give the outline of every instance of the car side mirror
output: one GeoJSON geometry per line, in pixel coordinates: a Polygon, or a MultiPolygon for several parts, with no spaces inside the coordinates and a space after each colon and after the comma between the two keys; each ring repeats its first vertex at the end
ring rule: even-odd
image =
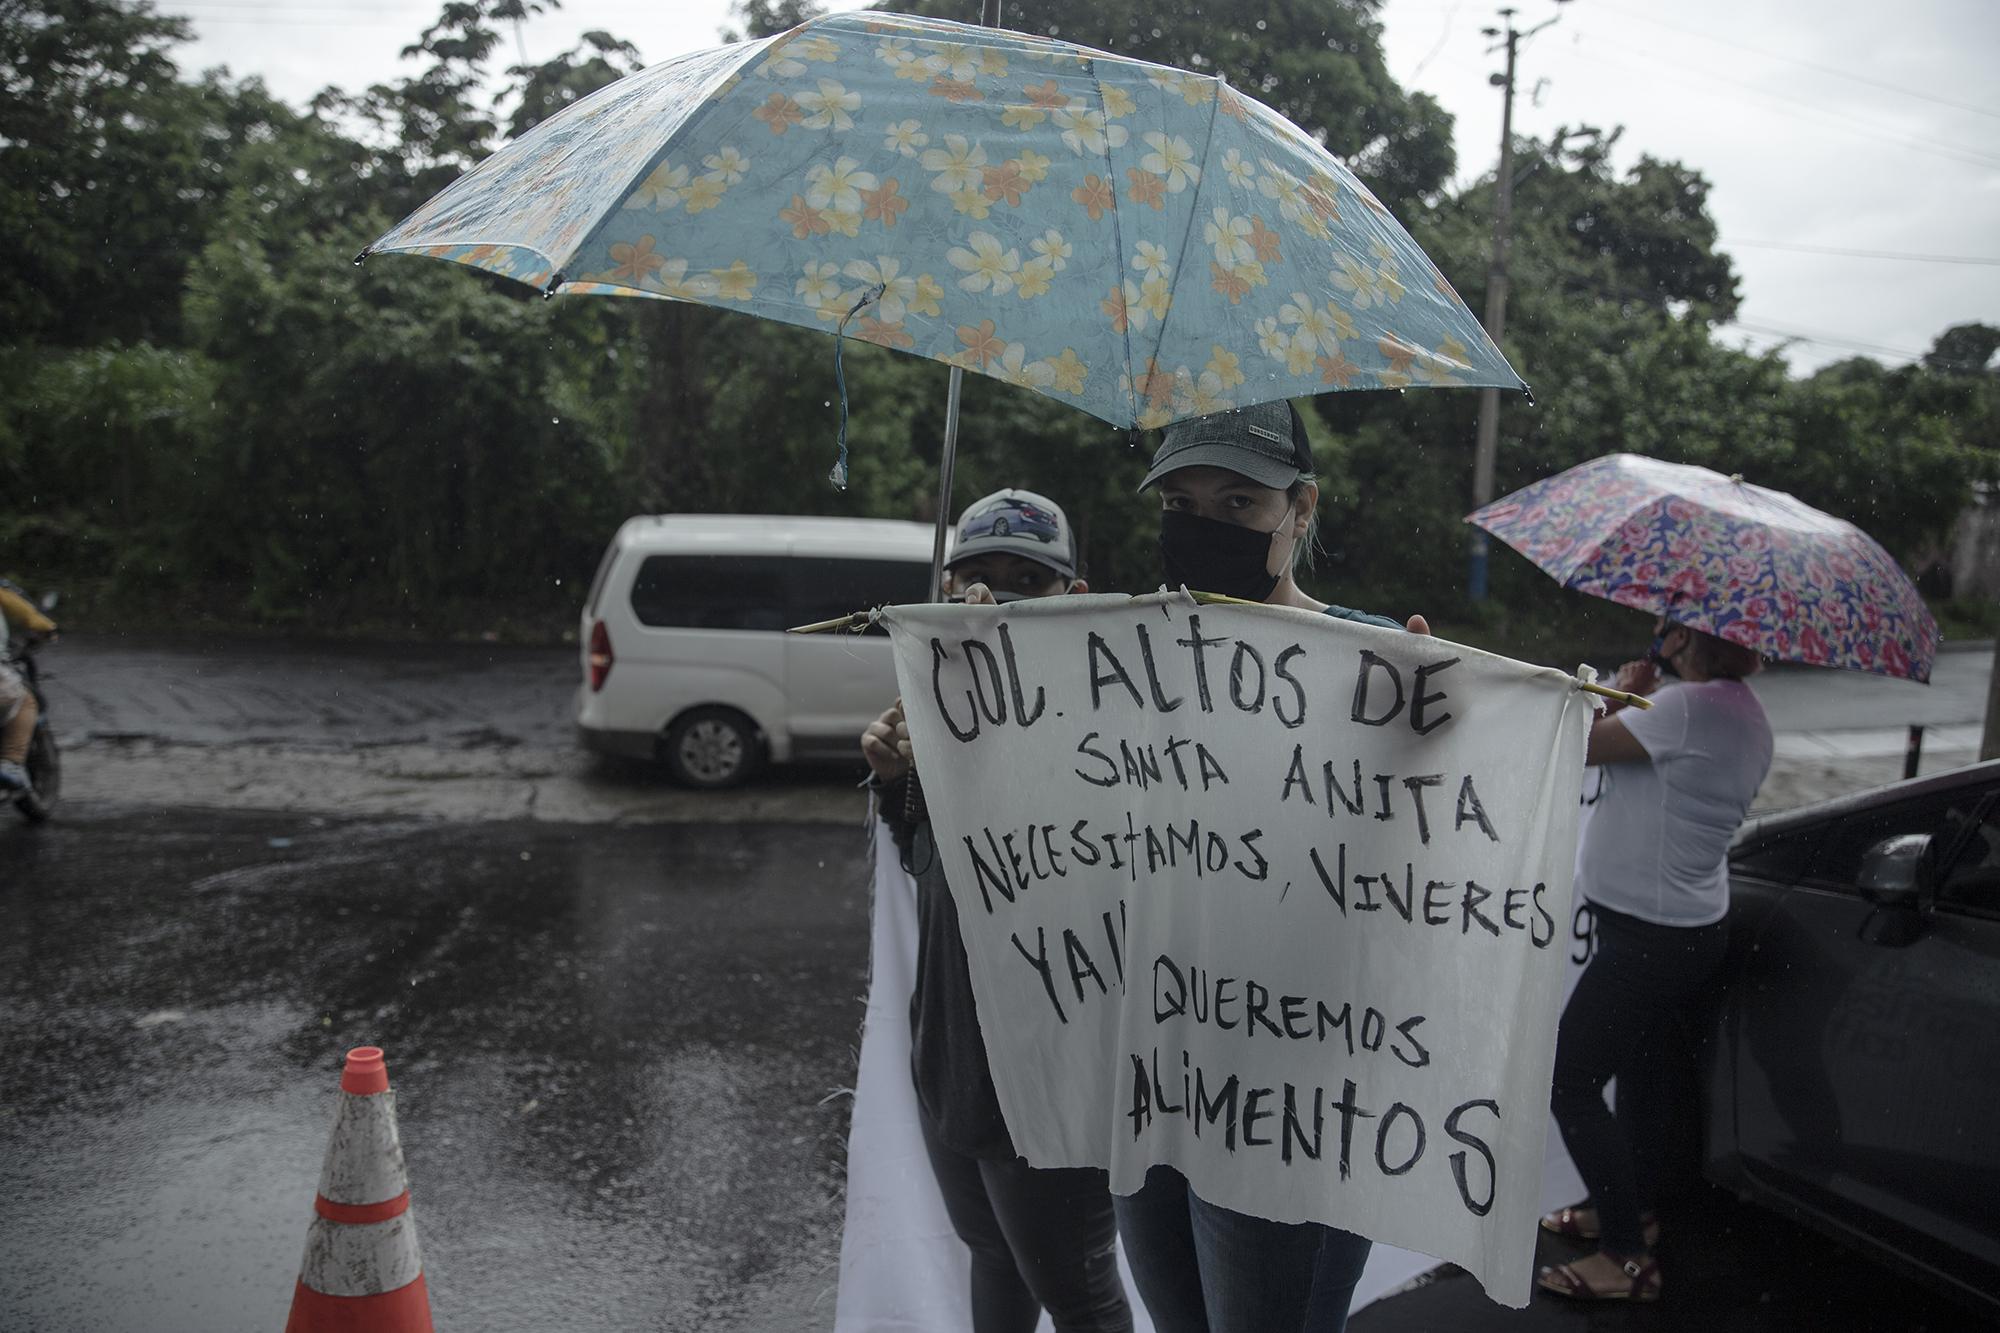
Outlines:
{"type": "Polygon", "coordinates": [[[1863,855],[1856,877],[1856,886],[1863,899],[1876,906],[1916,909],[1922,907],[1930,889],[1932,835],[1924,833],[1894,835],[1873,845],[1863,855]]]}

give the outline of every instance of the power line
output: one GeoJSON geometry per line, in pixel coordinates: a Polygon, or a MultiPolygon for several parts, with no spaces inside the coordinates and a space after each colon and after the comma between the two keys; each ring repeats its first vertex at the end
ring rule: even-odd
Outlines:
{"type": "Polygon", "coordinates": [[[1726,239],[1717,243],[1724,248],[1758,248],[1834,256],[1899,261],[1965,265],[2000,266],[2000,257],[1955,256],[1819,246],[1784,242],[1726,239]]]}
{"type": "Polygon", "coordinates": [[[183,14],[198,28],[208,25],[232,25],[274,27],[343,27],[380,30],[393,28],[407,30],[410,24],[400,19],[378,18],[297,18],[262,16],[229,16],[198,14],[183,14]]]}
{"type": "Polygon", "coordinates": [[[1881,141],[1933,154],[1965,164],[2000,169],[2000,158],[1959,146],[1882,130],[1868,123],[1832,115],[1815,104],[1762,89],[1745,81],[1699,71],[1684,70],[1680,65],[1599,37],[1590,38],[1600,45],[1630,51],[1655,64],[1667,66],[1665,71],[1638,65],[1612,57],[1598,56],[1600,62],[1651,76],[1687,82],[1690,77],[1749,90],[1735,94],[1740,98],[1789,115],[1881,141]]]}
{"type": "Polygon", "coordinates": [[[1914,361],[1922,358],[1925,353],[1873,343],[1840,335],[1740,320],[1736,320],[1725,326],[1774,337],[1890,355],[1914,361]]]}
{"type": "Polygon", "coordinates": [[[1430,50],[1416,65],[1412,70],[1409,79],[1413,82],[1433,60],[1442,52],[1449,41],[1458,12],[1463,0],[1455,0],[1445,15],[1437,41],[1430,50]]]}
{"type": "Polygon", "coordinates": [[[1998,119],[1999,111],[1905,87],[1868,76],[1743,43],[1697,29],[1686,27],[1600,0],[1600,7],[1674,31],[1701,38],[1766,58],[1793,64],[1835,77],[1843,78],[1883,90],[1998,119]]]}

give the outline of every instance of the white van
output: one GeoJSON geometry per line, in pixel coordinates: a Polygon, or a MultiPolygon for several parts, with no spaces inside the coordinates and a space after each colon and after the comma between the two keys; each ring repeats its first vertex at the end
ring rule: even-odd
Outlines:
{"type": "Polygon", "coordinates": [[[880,604],[921,602],[926,599],[934,535],[929,525],[904,521],[755,515],[668,515],[631,518],[621,526],[599,565],[581,621],[583,682],[577,694],[576,718],[583,744],[601,752],[664,762],[677,781],[711,789],[739,783],[765,763],[817,757],[859,758],[858,736],[898,693],[885,632],[786,635],[783,630],[880,604]]]}

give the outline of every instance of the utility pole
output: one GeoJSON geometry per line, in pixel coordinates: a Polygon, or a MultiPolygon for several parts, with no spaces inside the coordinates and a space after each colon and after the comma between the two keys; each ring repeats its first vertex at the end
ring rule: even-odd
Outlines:
{"type": "MultiPolygon", "coordinates": [[[[1515,8],[1504,7],[1498,11],[1505,28],[1482,28],[1482,34],[1500,42],[1505,48],[1505,73],[1489,75],[1489,83],[1503,89],[1503,110],[1492,246],[1483,325],[1497,348],[1504,333],[1513,184],[1511,127],[1519,43],[1556,22],[1559,14],[1524,32],[1514,28],[1515,8]]],[[[1499,404],[1499,389],[1488,387],[1481,390],[1477,428],[1474,479],[1474,508],[1482,507],[1493,500],[1499,404]]],[[[1469,550],[1468,596],[1474,603],[1486,600],[1488,537],[1483,530],[1473,527],[1469,550]]]]}
{"type": "Polygon", "coordinates": [[[1990,680],[1983,734],[1979,757],[1981,761],[2000,759],[2000,636],[1996,636],[1996,643],[1990,680]]]}

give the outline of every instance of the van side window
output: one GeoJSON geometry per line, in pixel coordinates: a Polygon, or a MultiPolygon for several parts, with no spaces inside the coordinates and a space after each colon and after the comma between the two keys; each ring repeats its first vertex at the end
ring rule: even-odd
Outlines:
{"type": "Polygon", "coordinates": [[[780,556],[690,555],[648,555],[634,578],[630,596],[633,612],[641,623],[650,627],[774,631],[804,622],[788,618],[785,594],[787,565],[797,563],[780,556]]]}
{"type": "Polygon", "coordinates": [[[921,603],[928,599],[929,562],[902,560],[798,557],[791,561],[790,624],[815,623],[879,605],[921,603]]]}

